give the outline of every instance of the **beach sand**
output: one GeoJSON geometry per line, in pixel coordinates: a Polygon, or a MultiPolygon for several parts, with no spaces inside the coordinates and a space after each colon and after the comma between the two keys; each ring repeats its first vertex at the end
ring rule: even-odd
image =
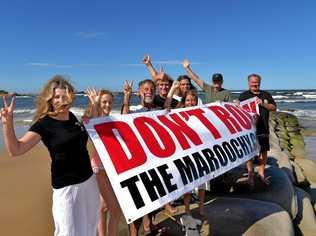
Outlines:
{"type": "Polygon", "coordinates": [[[0,151],[0,212],[0,235],[19,235],[34,236],[53,235],[54,225],[51,211],[52,197],[52,192],[50,176],[50,159],[46,149],[41,143],[24,155],[19,157],[10,158],[4,150],[0,151]]]}

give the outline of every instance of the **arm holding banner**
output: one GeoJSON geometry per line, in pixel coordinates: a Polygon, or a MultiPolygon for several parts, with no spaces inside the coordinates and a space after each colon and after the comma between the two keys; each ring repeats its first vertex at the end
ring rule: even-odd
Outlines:
{"type": "Polygon", "coordinates": [[[276,111],[276,107],[273,103],[269,103],[269,101],[265,99],[266,100],[262,101],[263,100],[257,97],[256,98],[256,103],[260,106],[261,106],[269,111],[276,111]]]}

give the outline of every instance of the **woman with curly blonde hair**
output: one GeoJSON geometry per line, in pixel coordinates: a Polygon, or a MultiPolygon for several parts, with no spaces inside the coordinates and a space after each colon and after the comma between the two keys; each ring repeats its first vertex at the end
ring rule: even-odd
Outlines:
{"type": "Polygon", "coordinates": [[[48,149],[51,159],[51,176],[53,191],[53,204],[52,209],[55,226],[55,236],[64,235],[72,235],[79,236],[96,235],[99,202],[98,197],[99,192],[96,180],[91,167],[90,160],[86,145],[88,140],[88,136],[83,126],[69,109],[75,98],[75,90],[73,86],[59,74],[48,81],[38,96],[36,111],[32,125],[29,130],[20,138],[16,138],[13,123],[13,114],[15,102],[15,97],[13,96],[10,106],[4,97],[4,106],[1,110],[0,116],[3,126],[4,139],[7,150],[10,156],[18,156],[23,154],[30,150],[41,140],[48,149]]]}

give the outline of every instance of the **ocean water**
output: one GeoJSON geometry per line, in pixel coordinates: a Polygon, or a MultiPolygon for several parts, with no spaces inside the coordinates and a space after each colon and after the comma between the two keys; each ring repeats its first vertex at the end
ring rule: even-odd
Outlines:
{"type": "MultiPolygon", "coordinates": [[[[316,89],[311,90],[269,90],[276,102],[278,111],[285,111],[296,115],[299,119],[301,126],[307,129],[316,130],[316,89]]],[[[28,96],[17,96],[16,101],[16,105],[14,113],[15,126],[17,131],[17,136],[27,130],[34,114],[35,111],[36,95],[30,95],[28,96]]],[[[77,94],[76,99],[71,109],[74,114],[79,117],[83,114],[88,102],[88,98],[82,94],[77,94]]],[[[308,156],[315,160],[316,160],[316,138],[309,138],[306,141],[307,147],[306,145],[308,156]]],[[[119,114],[120,112],[123,96],[119,91],[113,94],[115,98],[113,107],[112,114],[119,114]]],[[[139,98],[134,94],[131,99],[131,105],[137,105],[139,102],[139,98]]],[[[242,91],[236,90],[232,91],[234,98],[237,98],[242,91]]],[[[0,131],[1,135],[0,140],[0,148],[3,144],[1,126],[0,131]]],[[[200,91],[199,95],[203,101],[204,99],[204,93],[200,91]]]]}

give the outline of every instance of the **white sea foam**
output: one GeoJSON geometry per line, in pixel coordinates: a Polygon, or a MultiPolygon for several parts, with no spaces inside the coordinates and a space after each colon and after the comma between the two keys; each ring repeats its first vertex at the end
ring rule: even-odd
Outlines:
{"type": "Polygon", "coordinates": [[[303,92],[296,92],[292,94],[295,95],[299,96],[303,95],[303,92]]]}
{"type": "Polygon", "coordinates": [[[288,96],[278,95],[273,95],[275,96],[271,96],[275,99],[288,99],[289,97],[288,96]]]}
{"type": "Polygon", "coordinates": [[[302,96],[308,99],[316,99],[316,94],[303,94],[302,96]]]}
{"type": "Polygon", "coordinates": [[[76,117],[82,117],[84,113],[85,109],[86,108],[78,107],[71,107],[70,110],[76,117]]]}
{"type": "Polygon", "coordinates": [[[24,95],[22,96],[16,96],[17,99],[28,98],[32,98],[32,96],[24,95]]]}
{"type": "Polygon", "coordinates": [[[284,103],[302,103],[315,102],[316,100],[316,99],[283,99],[285,100],[280,99],[276,99],[275,102],[284,103]]]}
{"type": "Polygon", "coordinates": [[[14,114],[25,114],[29,113],[30,114],[34,114],[35,113],[35,109],[16,109],[15,111],[14,109],[14,114]]]}
{"type": "Polygon", "coordinates": [[[298,118],[302,118],[308,120],[315,120],[316,122],[316,110],[297,110],[293,111],[285,111],[292,114],[298,117],[298,118]]]}

